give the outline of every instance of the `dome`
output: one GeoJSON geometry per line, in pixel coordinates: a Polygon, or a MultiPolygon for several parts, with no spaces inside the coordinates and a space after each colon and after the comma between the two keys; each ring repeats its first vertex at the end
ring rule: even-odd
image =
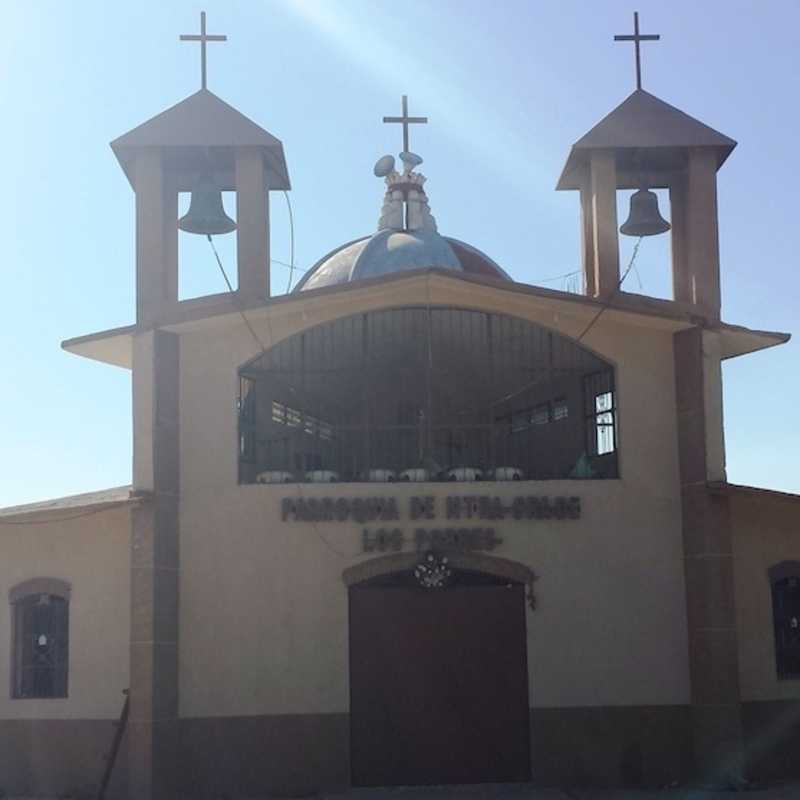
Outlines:
{"type": "Polygon", "coordinates": [[[481,275],[504,280],[512,280],[499,266],[478,250],[466,244],[439,234],[424,187],[427,178],[413,169],[422,163],[422,157],[405,151],[399,155],[405,166],[402,175],[394,170],[394,157],[386,156],[379,160],[374,171],[376,175],[385,177],[386,189],[377,232],[371,236],[346,243],[324,257],[306,273],[295,288],[295,292],[333,286],[407,271],[434,268],[481,275]]]}
{"type": "Polygon", "coordinates": [[[353,266],[350,280],[373,277],[406,270],[437,267],[448,269],[462,270],[460,263],[446,240],[435,231],[422,229],[411,231],[382,230],[372,236],[360,253],[353,266]]]}
{"type": "Polygon", "coordinates": [[[510,276],[490,258],[476,248],[458,240],[427,230],[407,231],[381,230],[372,236],[359,239],[345,244],[329,253],[317,262],[298,283],[294,290],[298,292],[343,284],[362,279],[378,277],[389,274],[418,269],[431,268],[451,269],[459,272],[504,280],[511,280],[510,276]]]}

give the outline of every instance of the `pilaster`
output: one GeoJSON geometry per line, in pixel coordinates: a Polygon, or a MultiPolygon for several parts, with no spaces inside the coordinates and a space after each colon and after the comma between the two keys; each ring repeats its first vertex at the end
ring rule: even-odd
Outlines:
{"type": "Polygon", "coordinates": [[[733,548],[729,501],[725,495],[712,495],[707,488],[707,481],[718,478],[720,454],[714,443],[722,433],[711,430],[721,425],[721,415],[710,414],[711,406],[719,400],[713,389],[716,378],[713,349],[704,345],[704,332],[699,327],[675,333],[674,346],[683,539],[689,646],[693,742],[695,769],[703,782],[723,782],[739,779],[742,771],[742,732],[733,575],[733,548]]]}
{"type": "Polygon", "coordinates": [[[687,304],[693,302],[692,284],[687,257],[687,179],[685,173],[677,172],[670,178],[669,193],[671,224],[671,252],[673,291],[673,300],[687,304]]]}
{"type": "Polygon", "coordinates": [[[156,330],[136,336],[134,343],[134,410],[135,490],[151,492],[150,501],[139,505],[132,512],[131,547],[131,611],[129,747],[130,800],[154,800],[174,796],[177,765],[178,675],[179,524],[178,520],[179,468],[179,338],[174,334],[156,330]]]}
{"type": "Polygon", "coordinates": [[[686,200],[685,205],[687,271],[691,282],[691,301],[700,307],[710,319],[719,319],[721,306],[720,271],[717,195],[716,181],[717,163],[715,153],[709,149],[691,148],[688,156],[686,200]]]}
{"type": "Polygon", "coordinates": [[[243,300],[262,301],[270,295],[269,220],[269,199],[263,155],[257,148],[239,148],[236,152],[235,171],[237,212],[238,291],[243,300]]]}
{"type": "Polygon", "coordinates": [[[594,272],[594,296],[606,298],[618,288],[620,276],[619,267],[619,249],[616,198],[617,183],[615,157],[611,150],[596,150],[591,153],[590,162],[592,229],[594,272]]]}
{"type": "Polygon", "coordinates": [[[594,226],[591,185],[591,176],[588,170],[582,177],[580,191],[581,240],[581,255],[584,283],[584,293],[591,297],[595,296],[596,290],[595,280],[594,235],[594,226]]]}
{"type": "Polygon", "coordinates": [[[159,320],[164,311],[174,306],[178,300],[177,190],[175,184],[165,173],[161,152],[152,148],[137,155],[135,169],[136,211],[137,322],[146,327],[159,320]]]}

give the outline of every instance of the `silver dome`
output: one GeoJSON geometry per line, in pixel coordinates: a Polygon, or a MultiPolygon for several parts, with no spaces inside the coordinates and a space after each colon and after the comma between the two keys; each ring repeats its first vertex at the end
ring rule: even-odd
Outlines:
{"type": "Polygon", "coordinates": [[[452,269],[464,273],[505,280],[511,280],[510,276],[492,260],[478,249],[458,240],[427,231],[397,231],[383,230],[371,236],[347,243],[327,254],[305,274],[293,290],[297,292],[349,283],[357,280],[417,269],[432,268],[452,269]]]}

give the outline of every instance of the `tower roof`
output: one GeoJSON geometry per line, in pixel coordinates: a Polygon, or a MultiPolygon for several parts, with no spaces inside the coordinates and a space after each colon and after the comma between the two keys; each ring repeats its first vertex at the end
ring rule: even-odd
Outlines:
{"type": "Polygon", "coordinates": [[[180,148],[186,152],[208,148],[235,148],[248,147],[261,148],[264,153],[269,189],[274,190],[288,190],[290,185],[282,142],[207,89],[202,89],[111,142],[111,146],[130,182],[134,182],[133,164],[135,153],[145,148],[180,148]]]}
{"type": "Polygon", "coordinates": [[[660,150],[665,168],[669,167],[669,157],[677,151],[692,147],[707,147],[716,150],[718,169],[736,146],[735,141],[649,93],[638,88],[626,99],[573,145],[557,185],[558,190],[579,188],[581,169],[587,161],[589,151],[598,149],[627,150],[660,150]]]}

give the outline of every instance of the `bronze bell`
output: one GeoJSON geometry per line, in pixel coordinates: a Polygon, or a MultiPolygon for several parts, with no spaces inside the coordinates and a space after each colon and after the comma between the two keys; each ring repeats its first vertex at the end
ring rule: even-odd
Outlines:
{"type": "Polygon", "coordinates": [[[221,191],[208,175],[202,175],[192,191],[189,210],[178,222],[178,227],[186,232],[204,235],[213,235],[230,233],[236,229],[236,224],[225,212],[223,205],[221,191]]]}
{"type": "Polygon", "coordinates": [[[663,219],[659,211],[657,194],[642,187],[631,196],[629,216],[625,223],[619,229],[621,234],[637,237],[650,236],[660,234],[670,230],[670,223],[663,219]]]}

